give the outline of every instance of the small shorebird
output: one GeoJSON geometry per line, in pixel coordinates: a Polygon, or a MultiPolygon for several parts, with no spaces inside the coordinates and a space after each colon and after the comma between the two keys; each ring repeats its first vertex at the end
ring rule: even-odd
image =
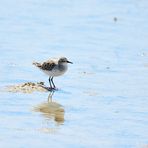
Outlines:
{"type": "Polygon", "coordinates": [[[62,57],[58,59],[51,59],[42,63],[34,62],[33,65],[34,65],[40,69],[42,71],[49,76],[49,80],[50,88],[52,89],[56,89],[56,87],[53,81],[53,77],[56,77],[62,75],[67,71],[68,67],[68,63],[74,64],[72,62],[68,61],[66,57],[62,57]]]}

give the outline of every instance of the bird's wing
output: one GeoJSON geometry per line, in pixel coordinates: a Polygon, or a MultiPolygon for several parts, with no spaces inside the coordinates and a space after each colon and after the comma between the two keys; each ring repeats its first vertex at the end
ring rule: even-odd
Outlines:
{"type": "Polygon", "coordinates": [[[45,62],[41,65],[41,69],[50,71],[51,70],[57,65],[52,61],[49,62],[48,60],[47,62],[45,62]]]}

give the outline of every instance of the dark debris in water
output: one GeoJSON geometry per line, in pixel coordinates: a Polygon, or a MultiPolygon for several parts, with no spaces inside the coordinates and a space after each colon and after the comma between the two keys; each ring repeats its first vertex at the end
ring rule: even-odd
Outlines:
{"type": "Polygon", "coordinates": [[[117,22],[118,21],[117,17],[115,17],[113,18],[114,22],[117,22]]]}

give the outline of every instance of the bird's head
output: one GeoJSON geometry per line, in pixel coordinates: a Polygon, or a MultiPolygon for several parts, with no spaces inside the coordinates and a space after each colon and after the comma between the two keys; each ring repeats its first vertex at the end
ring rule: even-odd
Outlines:
{"type": "Polygon", "coordinates": [[[58,62],[60,64],[64,64],[68,63],[73,64],[72,62],[68,61],[69,60],[65,57],[61,57],[58,62]]]}

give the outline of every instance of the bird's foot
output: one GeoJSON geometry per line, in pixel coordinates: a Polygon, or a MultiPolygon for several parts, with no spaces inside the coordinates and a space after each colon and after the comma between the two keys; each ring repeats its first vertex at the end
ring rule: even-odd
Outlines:
{"type": "Polygon", "coordinates": [[[47,87],[45,88],[49,91],[55,91],[59,89],[55,87],[54,87],[47,87]]]}
{"type": "Polygon", "coordinates": [[[54,90],[58,90],[58,88],[56,87],[51,88],[54,90]]]}
{"type": "Polygon", "coordinates": [[[46,87],[46,86],[42,88],[46,89],[48,91],[52,91],[54,89],[50,87],[46,87]]]}

